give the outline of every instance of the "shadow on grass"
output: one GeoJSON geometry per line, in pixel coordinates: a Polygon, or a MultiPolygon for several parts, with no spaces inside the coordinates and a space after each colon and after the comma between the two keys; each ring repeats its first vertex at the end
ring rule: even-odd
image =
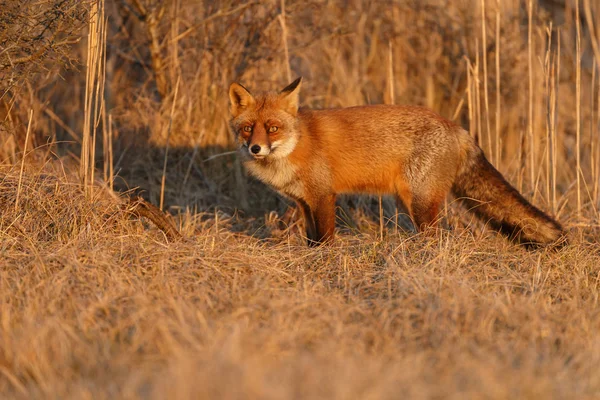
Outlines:
{"type": "MultiPolygon", "coordinates": [[[[274,233],[292,229],[301,234],[301,221],[293,201],[282,196],[268,186],[248,175],[239,161],[237,154],[230,149],[218,146],[200,148],[169,148],[167,158],[164,183],[163,210],[174,216],[186,213],[197,214],[200,222],[222,218],[228,219],[227,227],[232,231],[263,239],[272,238],[274,233]]],[[[165,148],[145,145],[127,147],[116,157],[114,187],[119,192],[131,191],[153,204],[160,206],[165,154],[165,148]]],[[[339,197],[337,203],[337,231],[354,235],[366,229],[380,226],[379,198],[371,196],[344,196],[339,197]]],[[[396,208],[392,198],[384,197],[382,203],[384,224],[387,231],[414,231],[411,222],[405,215],[395,216],[396,208]]],[[[99,171],[104,167],[97,164],[99,171]]]]}

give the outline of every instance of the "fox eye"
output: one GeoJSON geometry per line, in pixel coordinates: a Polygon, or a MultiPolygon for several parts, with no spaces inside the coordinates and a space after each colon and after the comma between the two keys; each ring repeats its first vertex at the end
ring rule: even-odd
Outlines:
{"type": "Polygon", "coordinates": [[[278,131],[278,127],[276,126],[271,126],[269,129],[269,133],[273,133],[278,131]]]}
{"type": "Polygon", "coordinates": [[[252,126],[248,125],[243,127],[243,131],[247,132],[251,132],[252,130],[252,126]]]}

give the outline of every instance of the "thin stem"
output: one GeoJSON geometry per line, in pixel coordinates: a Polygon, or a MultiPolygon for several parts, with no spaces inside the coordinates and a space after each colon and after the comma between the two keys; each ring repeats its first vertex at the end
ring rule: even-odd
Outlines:
{"type": "Polygon", "coordinates": [[[16,196],[15,203],[15,212],[18,211],[20,196],[22,184],[22,180],[24,169],[25,159],[27,152],[27,147],[29,140],[30,133],[32,120],[33,116],[33,109],[30,109],[25,141],[22,160],[21,159],[21,164],[16,196]]]}
{"type": "Polygon", "coordinates": [[[179,85],[180,81],[180,76],[178,76],[175,89],[171,111],[170,115],[165,148],[165,153],[163,167],[161,182],[160,199],[159,208],[162,212],[164,204],[164,193],[166,181],[166,172],[168,159],[169,145],[170,136],[172,128],[172,124],[174,113],[175,106],[177,102],[177,98],[179,85]]]}

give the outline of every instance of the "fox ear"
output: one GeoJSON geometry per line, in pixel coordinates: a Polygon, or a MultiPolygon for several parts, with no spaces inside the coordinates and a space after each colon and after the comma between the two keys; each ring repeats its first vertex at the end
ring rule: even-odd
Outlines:
{"type": "Polygon", "coordinates": [[[233,83],[230,85],[229,94],[231,106],[230,109],[232,115],[236,116],[240,114],[242,110],[254,104],[255,100],[249,91],[241,85],[237,83],[233,83]]]}
{"type": "Polygon", "coordinates": [[[284,101],[284,106],[285,110],[294,116],[296,116],[298,111],[299,103],[299,93],[301,85],[302,77],[299,77],[283,89],[280,93],[280,99],[284,101]]]}

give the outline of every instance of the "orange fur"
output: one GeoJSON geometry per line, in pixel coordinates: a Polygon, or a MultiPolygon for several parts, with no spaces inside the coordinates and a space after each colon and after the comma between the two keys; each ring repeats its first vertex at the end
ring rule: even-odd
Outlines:
{"type": "Polygon", "coordinates": [[[235,83],[230,86],[231,114],[231,128],[236,137],[245,166],[251,174],[297,202],[303,214],[309,243],[315,244],[332,240],[334,232],[336,195],[345,193],[394,194],[407,210],[417,229],[423,230],[436,224],[442,203],[451,191],[458,196],[480,217],[488,219],[492,227],[514,239],[527,244],[549,244],[557,241],[565,234],[559,224],[523,199],[487,161],[483,153],[465,130],[424,107],[379,105],[322,110],[298,108],[301,79],[297,79],[279,93],[272,92],[254,96],[241,85],[235,83]]]}

